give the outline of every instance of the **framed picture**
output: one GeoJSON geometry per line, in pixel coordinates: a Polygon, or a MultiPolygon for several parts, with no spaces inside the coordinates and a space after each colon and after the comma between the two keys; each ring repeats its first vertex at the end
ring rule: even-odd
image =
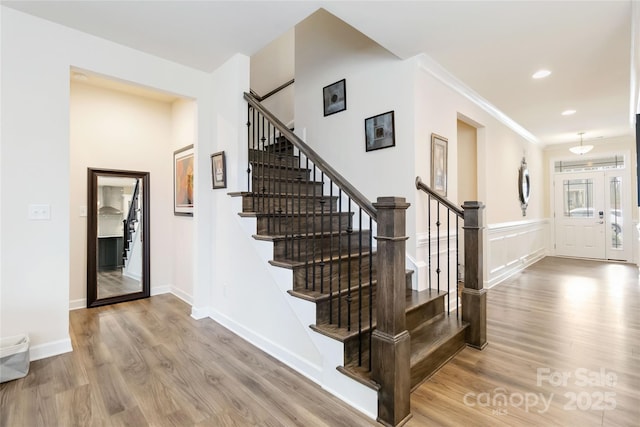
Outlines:
{"type": "Polygon", "coordinates": [[[211,155],[212,179],[212,188],[217,189],[226,188],[226,166],[225,155],[224,151],[220,151],[222,152],[215,153],[211,155]]]}
{"type": "Polygon", "coordinates": [[[323,90],[324,116],[326,116],[346,110],[346,80],[343,79],[339,81],[324,87],[323,90]]]}
{"type": "Polygon", "coordinates": [[[431,188],[437,193],[444,197],[447,195],[447,148],[448,140],[445,138],[436,134],[431,134],[431,188]]]}
{"type": "Polygon", "coordinates": [[[174,215],[193,216],[194,198],[193,183],[194,185],[194,152],[193,145],[189,145],[174,152],[174,215]]]}
{"type": "Polygon", "coordinates": [[[365,119],[366,152],[370,151],[395,146],[394,115],[394,111],[390,111],[382,114],[365,119]]]}

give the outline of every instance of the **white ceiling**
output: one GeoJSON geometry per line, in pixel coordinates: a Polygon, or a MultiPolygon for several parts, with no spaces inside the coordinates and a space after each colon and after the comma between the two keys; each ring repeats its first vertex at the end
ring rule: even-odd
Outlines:
{"type": "Polygon", "coordinates": [[[632,5],[631,1],[412,1],[192,1],[2,1],[2,4],[148,53],[206,71],[212,71],[236,53],[252,55],[319,8],[324,8],[359,30],[401,58],[425,53],[465,84],[535,136],[543,145],[578,141],[577,132],[585,132],[585,141],[633,134],[631,115],[637,108],[640,70],[636,71],[633,89],[631,81],[633,24],[638,32],[640,23],[632,23],[632,5]],[[534,81],[530,76],[540,68],[552,70],[551,77],[534,81]],[[559,113],[572,108],[578,112],[566,118],[559,113]]]}

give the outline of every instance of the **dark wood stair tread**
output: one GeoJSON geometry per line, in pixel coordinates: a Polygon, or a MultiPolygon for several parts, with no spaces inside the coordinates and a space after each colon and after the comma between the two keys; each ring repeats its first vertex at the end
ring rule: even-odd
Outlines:
{"type": "MultiPolygon", "coordinates": [[[[357,324],[353,325],[350,331],[346,326],[338,328],[338,325],[329,324],[324,325],[310,325],[311,329],[342,342],[359,335],[357,324]]],[[[407,311],[413,310],[442,296],[442,292],[438,293],[432,290],[416,291],[408,288],[406,294],[407,311]]],[[[363,313],[363,319],[362,332],[369,332],[369,325],[368,312],[363,313]]],[[[376,314],[374,309],[372,324],[373,330],[377,326],[376,319],[376,314]]],[[[407,270],[407,274],[413,273],[411,270],[407,270]]]]}
{"type": "Polygon", "coordinates": [[[381,387],[380,385],[371,379],[371,371],[368,370],[368,366],[364,367],[358,366],[350,366],[338,366],[337,370],[347,376],[376,391],[379,391],[381,387]]]}
{"type": "MultiPolygon", "coordinates": [[[[363,282],[361,286],[358,284],[353,285],[349,288],[347,284],[343,284],[343,287],[339,290],[333,289],[331,293],[327,292],[321,292],[317,289],[321,286],[316,286],[316,290],[309,289],[295,290],[288,290],[287,292],[292,296],[314,302],[321,302],[329,300],[331,298],[336,298],[348,295],[350,290],[352,295],[357,296],[359,291],[366,292],[368,293],[364,296],[368,295],[370,285],[377,286],[377,280],[370,281],[363,282]]],[[[328,286],[324,287],[328,289],[328,286]]]]}
{"type": "MultiPolygon", "coordinates": [[[[315,260],[316,265],[323,262],[326,263],[341,261],[347,261],[351,258],[355,258],[357,263],[357,258],[361,256],[364,258],[369,257],[370,252],[368,248],[365,250],[359,251],[355,247],[356,251],[351,253],[343,252],[345,253],[338,254],[327,252],[322,258],[321,253],[315,260]]],[[[309,265],[313,265],[314,260],[309,260],[308,262],[291,260],[272,260],[268,262],[274,266],[289,269],[301,268],[309,265]]],[[[376,252],[372,252],[372,256],[376,254],[376,252]]],[[[263,239],[267,241],[271,239],[263,239]]]]}
{"type": "Polygon", "coordinates": [[[411,367],[427,358],[442,345],[452,338],[465,330],[469,323],[463,321],[454,315],[448,315],[444,313],[417,327],[419,328],[410,331],[411,337],[411,367]]]}
{"type": "MultiPolygon", "coordinates": [[[[268,241],[274,242],[292,239],[302,240],[309,239],[319,239],[331,237],[337,237],[339,236],[344,237],[350,234],[353,236],[353,244],[355,251],[350,252],[353,255],[357,255],[361,252],[358,251],[358,243],[359,235],[358,230],[354,230],[352,233],[348,233],[344,230],[338,231],[328,231],[322,232],[318,231],[315,233],[298,233],[286,235],[260,235],[254,234],[252,237],[257,240],[268,241]]],[[[368,237],[370,233],[370,230],[359,230],[362,232],[363,240],[363,244],[368,242],[368,237]]],[[[362,253],[369,251],[369,248],[363,248],[362,253]]]]}

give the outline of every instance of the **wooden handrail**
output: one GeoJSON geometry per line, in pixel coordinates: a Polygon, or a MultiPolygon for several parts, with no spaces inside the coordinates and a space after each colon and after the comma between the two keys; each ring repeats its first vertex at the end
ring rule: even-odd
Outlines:
{"type": "Polygon", "coordinates": [[[418,175],[415,182],[416,188],[421,190],[433,197],[439,202],[444,205],[456,214],[460,218],[464,219],[464,211],[458,207],[453,204],[452,202],[438,194],[425,184],[418,175]]]}
{"type": "Polygon", "coordinates": [[[295,82],[295,79],[291,79],[291,80],[281,85],[269,92],[263,96],[261,96],[251,89],[250,92],[255,98],[258,102],[261,102],[266,99],[284,89],[289,86],[295,82]]]}
{"type": "Polygon", "coordinates": [[[377,210],[369,200],[323,159],[310,147],[289,129],[276,117],[263,107],[257,99],[252,94],[245,92],[244,95],[245,100],[271,122],[285,138],[298,148],[306,157],[310,161],[321,170],[374,220],[377,220],[377,210]]]}

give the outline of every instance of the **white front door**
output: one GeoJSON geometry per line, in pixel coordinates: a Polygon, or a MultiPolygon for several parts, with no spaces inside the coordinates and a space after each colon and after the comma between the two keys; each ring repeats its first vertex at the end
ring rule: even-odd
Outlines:
{"type": "Polygon", "coordinates": [[[631,231],[629,225],[630,214],[623,190],[623,174],[621,170],[609,170],[556,174],[554,179],[555,209],[555,247],[557,255],[601,259],[630,260],[631,231]],[[625,227],[625,216],[627,219],[625,227]]]}

